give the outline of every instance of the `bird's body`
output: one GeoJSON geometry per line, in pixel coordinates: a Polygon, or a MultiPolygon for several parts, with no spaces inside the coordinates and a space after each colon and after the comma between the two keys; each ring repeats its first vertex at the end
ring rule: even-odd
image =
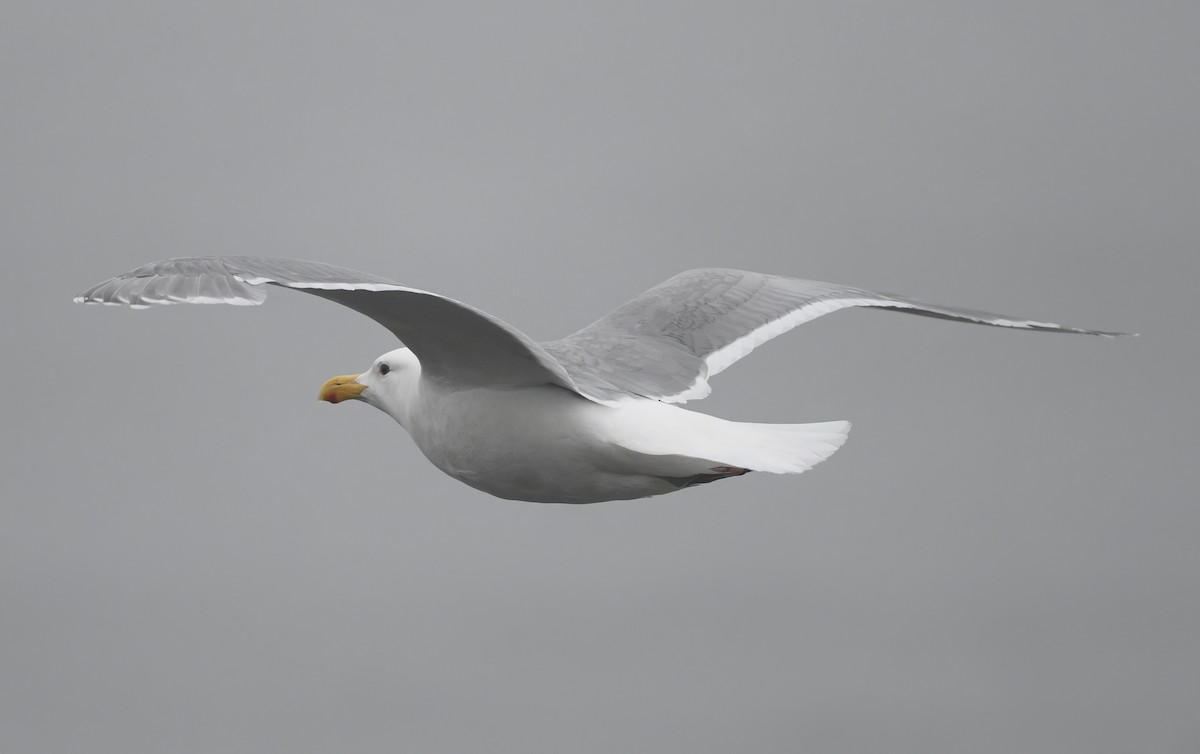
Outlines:
{"type": "Polygon", "coordinates": [[[609,407],[590,402],[553,385],[499,390],[480,388],[448,392],[430,384],[422,389],[408,428],[416,445],[437,468],[472,487],[501,498],[545,502],[585,503],[643,497],[671,491],[670,483],[637,464],[638,455],[618,444],[621,432],[635,421],[636,408],[609,407]]]}
{"type": "Polygon", "coordinates": [[[708,380],[767,340],[813,318],[850,306],[884,308],[923,316],[1019,329],[1114,335],[970,310],[926,304],[903,297],[844,286],[734,270],[704,269],[684,272],[651,289],[565,339],[538,344],[502,321],[454,300],[355,271],[314,262],[254,257],[178,258],[148,265],[84,291],[76,301],[135,306],[177,303],[261,304],[264,283],[299,289],[353,308],[383,324],[408,346],[383,355],[364,373],[331,378],[322,388],[321,397],[333,403],[355,398],[381,409],[406,428],[424,455],[440,470],[474,488],[502,498],[540,502],[585,503],[652,496],[755,471],[798,474],[827,458],[844,443],[850,423],[756,424],[727,421],[674,405],[708,395],[708,380]]]}
{"type": "Polygon", "coordinates": [[[543,502],[585,503],[646,497],[745,472],[746,467],[731,462],[731,458],[767,471],[801,471],[834,452],[847,436],[848,422],[831,422],[813,425],[766,425],[731,422],[669,404],[644,399],[614,405],[597,404],[556,385],[540,385],[497,389],[485,387],[460,388],[423,377],[418,360],[405,348],[383,355],[370,370],[355,378],[368,387],[359,398],[389,414],[406,429],[427,459],[446,474],[475,488],[501,498],[543,502]],[[387,375],[378,374],[383,363],[388,365],[387,375]]]}

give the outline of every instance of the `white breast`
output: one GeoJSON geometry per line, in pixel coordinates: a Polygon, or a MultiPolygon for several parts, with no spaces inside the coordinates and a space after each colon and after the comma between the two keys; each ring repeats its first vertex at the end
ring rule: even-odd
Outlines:
{"type": "Polygon", "coordinates": [[[423,384],[408,428],[416,444],[433,464],[449,475],[473,487],[503,498],[551,502],[588,502],[625,497],[638,497],[659,492],[659,480],[627,479],[619,467],[618,450],[604,435],[614,408],[598,405],[560,388],[548,386],[510,390],[480,388],[455,391],[439,390],[435,385],[423,384]],[[653,492],[644,489],[647,484],[654,486],[653,492]]]}

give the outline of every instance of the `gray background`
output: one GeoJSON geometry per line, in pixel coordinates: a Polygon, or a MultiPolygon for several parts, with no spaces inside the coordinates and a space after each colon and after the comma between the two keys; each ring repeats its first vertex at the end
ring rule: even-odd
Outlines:
{"type": "Polygon", "coordinates": [[[1197,2],[835,3],[212,3],[5,2],[0,13],[0,233],[4,258],[0,569],[0,750],[8,752],[795,752],[1184,752],[1200,747],[1200,666],[1195,279],[1200,233],[1197,2]],[[559,337],[683,267],[718,264],[848,283],[1082,326],[1143,332],[1121,341],[1007,332],[868,311],[837,313],[773,342],[717,379],[714,397],[694,407],[736,420],[854,420],[851,442],[830,461],[802,477],[755,475],[662,498],[582,508],[497,501],[440,475],[388,418],[360,404],[332,407],[314,399],[325,377],[364,368],[394,342],[372,322],[316,299],[277,290],[260,309],[177,307],[141,312],[73,306],[69,297],[86,286],[154,258],[218,252],[299,256],[361,268],[468,301],[542,338],[559,337]]]}

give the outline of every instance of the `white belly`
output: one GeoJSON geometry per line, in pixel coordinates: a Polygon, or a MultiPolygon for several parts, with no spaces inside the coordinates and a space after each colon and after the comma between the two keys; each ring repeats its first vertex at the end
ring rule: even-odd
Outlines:
{"type": "MultiPolygon", "coordinates": [[[[409,431],[425,456],[442,471],[473,487],[502,498],[542,502],[585,503],[650,496],[676,490],[678,486],[652,472],[660,471],[657,460],[647,466],[646,456],[626,450],[614,441],[624,420],[623,409],[601,406],[554,386],[509,390],[473,389],[445,393],[423,385],[418,406],[411,419],[409,431]]],[[[676,464],[668,459],[661,472],[670,474],[676,464]]]]}

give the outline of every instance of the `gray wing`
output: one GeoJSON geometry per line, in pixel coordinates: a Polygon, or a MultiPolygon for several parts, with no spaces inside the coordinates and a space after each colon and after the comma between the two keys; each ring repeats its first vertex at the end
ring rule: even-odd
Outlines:
{"type": "Polygon", "coordinates": [[[289,259],[241,256],[178,258],[149,264],[90,288],[75,298],[75,302],[141,306],[181,303],[259,305],[266,297],[265,283],[301,290],[340,303],[377,321],[394,334],[420,358],[423,375],[460,386],[515,386],[551,383],[577,391],[563,367],[527,336],[496,318],[467,305],[439,295],[402,286],[387,279],[328,264],[289,259]]]}
{"type": "Polygon", "coordinates": [[[672,403],[705,397],[710,391],[707,380],[770,339],[819,316],[852,306],[878,307],[931,317],[1019,329],[1115,336],[1122,333],[1092,331],[966,309],[925,304],[904,297],[839,285],[728,269],[696,269],[679,274],[654,287],[567,338],[542,344],[544,349],[564,366],[582,394],[605,403],[636,395],[672,403]]]}

